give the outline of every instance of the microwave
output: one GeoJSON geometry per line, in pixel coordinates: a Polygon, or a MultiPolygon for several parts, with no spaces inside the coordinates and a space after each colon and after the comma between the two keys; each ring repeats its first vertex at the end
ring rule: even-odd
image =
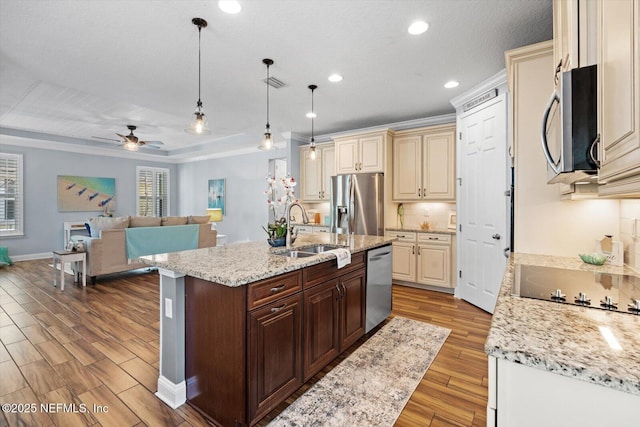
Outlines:
{"type": "Polygon", "coordinates": [[[561,183],[568,184],[586,182],[593,182],[597,174],[598,164],[597,144],[599,140],[597,129],[597,65],[573,69],[560,74],[559,90],[555,90],[546,106],[543,116],[541,134],[543,152],[547,162],[548,184],[561,183]]]}

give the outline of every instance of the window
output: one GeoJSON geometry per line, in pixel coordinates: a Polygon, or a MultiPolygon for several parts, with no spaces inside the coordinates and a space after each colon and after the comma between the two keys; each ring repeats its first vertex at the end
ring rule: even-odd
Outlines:
{"type": "Polygon", "coordinates": [[[9,236],[19,236],[23,235],[23,156],[19,154],[14,154],[0,153],[0,237],[9,236]]]}
{"type": "Polygon", "coordinates": [[[137,215],[142,216],[149,216],[160,217],[169,215],[169,169],[161,168],[143,167],[139,166],[137,169],[137,215]]]}

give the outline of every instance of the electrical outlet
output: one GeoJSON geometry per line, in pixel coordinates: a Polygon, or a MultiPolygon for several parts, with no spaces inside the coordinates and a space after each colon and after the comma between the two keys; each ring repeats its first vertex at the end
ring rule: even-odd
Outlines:
{"type": "Polygon", "coordinates": [[[429,210],[426,208],[425,207],[423,214],[425,217],[428,216],[429,216],[429,210]]]}
{"type": "Polygon", "coordinates": [[[172,318],[173,317],[172,312],[172,300],[168,298],[165,298],[165,317],[170,318],[172,318]]]}

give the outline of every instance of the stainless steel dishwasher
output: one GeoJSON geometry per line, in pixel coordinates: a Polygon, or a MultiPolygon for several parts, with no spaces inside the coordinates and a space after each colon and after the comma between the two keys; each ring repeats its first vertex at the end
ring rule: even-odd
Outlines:
{"type": "Polygon", "coordinates": [[[380,248],[369,250],[367,254],[366,315],[366,327],[365,332],[368,332],[388,317],[391,311],[392,305],[392,246],[388,245],[380,248]]]}

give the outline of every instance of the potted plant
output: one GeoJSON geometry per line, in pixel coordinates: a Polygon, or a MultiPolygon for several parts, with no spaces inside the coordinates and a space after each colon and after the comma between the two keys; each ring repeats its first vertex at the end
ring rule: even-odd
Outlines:
{"type": "MultiPolygon", "coordinates": [[[[286,230],[287,219],[283,216],[288,204],[296,201],[294,188],[297,183],[294,178],[288,175],[284,178],[278,180],[269,174],[266,179],[268,186],[264,193],[267,197],[267,203],[270,209],[270,221],[266,227],[262,227],[268,235],[268,243],[272,246],[285,246],[286,230]],[[283,191],[283,196],[277,197],[278,193],[277,189],[278,181],[283,191]]],[[[292,236],[291,241],[295,241],[294,228],[292,225],[290,232],[292,236]]]]}

